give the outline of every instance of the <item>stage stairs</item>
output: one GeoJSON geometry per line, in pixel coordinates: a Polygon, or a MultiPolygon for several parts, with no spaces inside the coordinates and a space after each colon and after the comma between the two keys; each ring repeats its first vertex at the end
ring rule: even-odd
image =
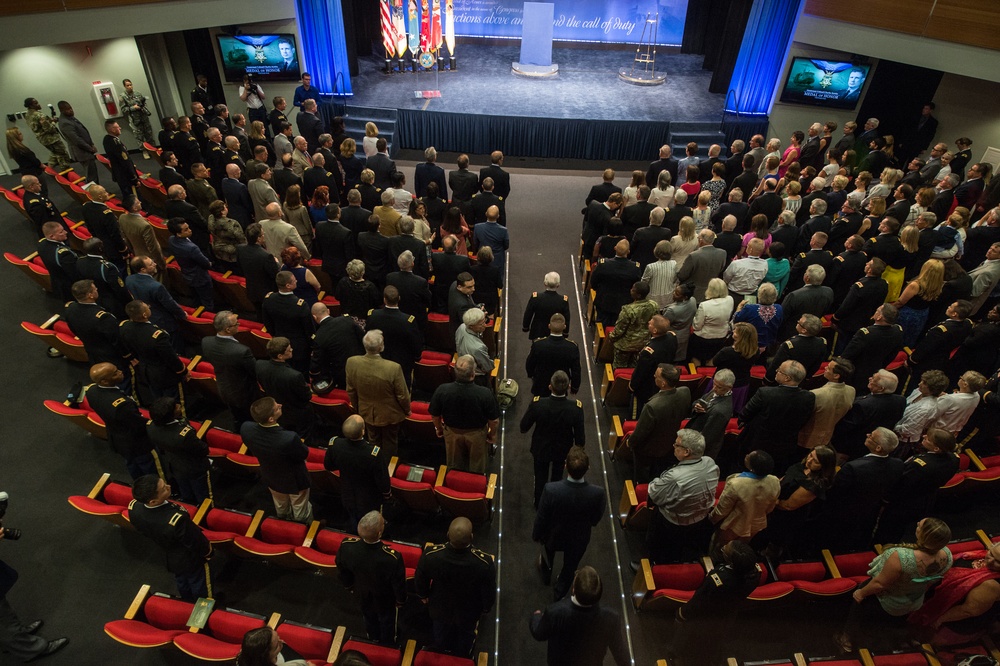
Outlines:
{"type": "Polygon", "coordinates": [[[721,155],[726,156],[728,150],[725,135],[720,129],[719,121],[670,121],[670,137],[669,142],[673,150],[674,158],[684,157],[687,143],[694,141],[700,146],[697,155],[707,157],[710,145],[715,144],[721,145],[723,149],[721,155]]]}
{"type": "Polygon", "coordinates": [[[357,142],[358,152],[363,154],[362,143],[365,133],[365,126],[367,122],[374,122],[379,131],[378,137],[386,139],[388,146],[388,154],[394,158],[398,150],[397,146],[394,140],[398,115],[396,110],[382,108],[352,105],[348,104],[343,118],[345,123],[346,134],[357,142]]]}

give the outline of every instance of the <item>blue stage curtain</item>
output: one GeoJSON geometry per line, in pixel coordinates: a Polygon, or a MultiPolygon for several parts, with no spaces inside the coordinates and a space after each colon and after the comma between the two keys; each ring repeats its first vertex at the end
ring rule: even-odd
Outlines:
{"type": "Polygon", "coordinates": [[[769,113],[773,94],[786,61],[797,23],[805,0],[754,0],[731,81],[726,107],[728,112],[744,115],[765,115],[769,113]]]}
{"type": "Polygon", "coordinates": [[[487,154],[497,149],[507,154],[529,157],[561,157],[565,158],[638,160],[651,159],[657,148],[667,142],[669,135],[669,122],[616,121],[494,116],[399,109],[396,130],[397,141],[400,148],[421,150],[432,144],[439,151],[487,154]]]}
{"type": "Polygon", "coordinates": [[[304,66],[303,71],[312,75],[312,85],[325,93],[332,90],[332,94],[341,96],[352,95],[352,91],[347,56],[341,0],[296,0],[297,23],[301,44],[300,61],[304,66]]]}

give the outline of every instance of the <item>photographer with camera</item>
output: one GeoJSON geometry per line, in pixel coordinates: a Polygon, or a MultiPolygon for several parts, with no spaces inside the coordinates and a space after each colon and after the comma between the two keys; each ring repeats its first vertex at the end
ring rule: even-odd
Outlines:
{"type": "Polygon", "coordinates": [[[240,99],[246,102],[248,110],[247,113],[250,123],[257,120],[266,123],[267,119],[267,114],[264,104],[264,93],[261,87],[255,82],[253,73],[244,73],[243,82],[239,89],[239,95],[240,99]]]}
{"type": "MultiPolygon", "coordinates": [[[[68,644],[69,639],[64,637],[51,641],[35,634],[44,623],[40,619],[26,624],[21,621],[5,597],[19,577],[17,571],[0,559],[0,650],[24,662],[32,661],[53,654],[68,644]]],[[[8,507],[9,499],[7,492],[0,492],[0,540],[15,541],[21,539],[21,530],[3,527],[3,518],[8,507]]]]}
{"type": "Polygon", "coordinates": [[[151,111],[147,108],[148,98],[134,90],[132,81],[124,78],[123,83],[124,91],[120,96],[120,107],[123,114],[127,117],[130,128],[139,146],[143,151],[144,159],[151,159],[143,143],[155,144],[149,118],[151,111]]]}

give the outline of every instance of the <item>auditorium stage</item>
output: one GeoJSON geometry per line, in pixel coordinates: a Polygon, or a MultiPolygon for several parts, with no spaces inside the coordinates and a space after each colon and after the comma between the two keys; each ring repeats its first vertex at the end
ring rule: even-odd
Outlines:
{"type": "Polygon", "coordinates": [[[752,127],[733,118],[723,119],[725,95],[708,93],[711,72],[701,68],[702,56],[673,53],[657,53],[657,69],[668,73],[665,85],[647,87],[627,84],[618,78],[619,67],[630,66],[635,56],[634,46],[618,49],[554,48],[552,61],[560,65],[557,78],[531,79],[513,75],[510,64],[519,58],[520,41],[502,45],[458,44],[456,71],[384,73],[382,55],[360,58],[360,73],[352,79],[354,94],[340,110],[351,119],[373,119],[381,129],[384,122],[392,125],[395,148],[419,149],[433,144],[438,150],[484,154],[496,149],[513,156],[591,159],[648,159],[662,143],[684,144],[691,140],[706,145],[766,129],[766,121],[755,120],[752,127]],[[416,97],[415,91],[440,90],[440,98],[416,97]]]}

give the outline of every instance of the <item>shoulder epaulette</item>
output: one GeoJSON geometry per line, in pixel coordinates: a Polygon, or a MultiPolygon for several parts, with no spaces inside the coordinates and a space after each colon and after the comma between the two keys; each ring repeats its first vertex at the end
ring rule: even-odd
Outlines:
{"type": "Polygon", "coordinates": [[[936,327],[935,328],[939,329],[944,332],[946,332],[948,331],[947,327],[943,324],[941,324],[936,327]]]}
{"type": "Polygon", "coordinates": [[[171,526],[177,526],[178,523],[186,513],[185,511],[179,511],[174,513],[174,514],[168,521],[171,526]]]}
{"type": "Polygon", "coordinates": [[[634,262],[636,267],[640,267],[640,263],[638,262],[634,262]]]}
{"type": "Polygon", "coordinates": [[[863,283],[860,281],[859,281],[855,283],[855,286],[862,287],[863,287],[863,283]]]}
{"type": "Polygon", "coordinates": [[[710,575],[710,579],[711,578],[716,587],[723,587],[723,582],[721,578],[718,574],[713,571],[710,575]]]}
{"type": "Polygon", "coordinates": [[[298,299],[297,304],[298,305],[300,306],[304,304],[304,299],[300,299],[302,298],[298,299]]]}
{"type": "Polygon", "coordinates": [[[276,292],[268,292],[265,296],[265,298],[267,298],[273,295],[276,292]]]}
{"type": "Polygon", "coordinates": [[[532,292],[532,298],[534,298],[538,296],[538,292],[537,291],[533,291],[535,292],[532,292]]]}
{"type": "Polygon", "coordinates": [[[654,353],[654,351],[651,346],[647,346],[642,349],[642,352],[645,352],[654,353]]]}
{"type": "Polygon", "coordinates": [[[107,314],[108,313],[104,310],[99,310],[96,315],[97,318],[99,318],[107,314]]]}
{"type": "Polygon", "coordinates": [[[533,401],[534,402],[538,402],[540,400],[540,396],[534,396],[533,401]]]}
{"type": "Polygon", "coordinates": [[[902,328],[901,325],[897,324],[894,324],[893,327],[897,329],[901,332],[902,332],[902,328]]]}
{"type": "Polygon", "coordinates": [[[408,323],[412,323],[415,322],[415,316],[411,315],[407,318],[408,323]]]}
{"type": "Polygon", "coordinates": [[[373,314],[374,310],[375,309],[370,309],[368,312],[368,316],[371,316],[373,314]]]}
{"type": "Polygon", "coordinates": [[[371,456],[376,457],[379,455],[380,451],[380,446],[376,446],[378,445],[372,447],[371,456]]]}
{"type": "Polygon", "coordinates": [[[806,253],[804,252],[803,252],[799,254],[800,258],[804,258],[806,257],[806,253]]]}
{"type": "Polygon", "coordinates": [[[359,542],[362,540],[358,537],[354,536],[350,537],[348,537],[344,539],[344,543],[348,543],[359,542]]]}
{"type": "Polygon", "coordinates": [[[498,200],[502,201],[503,199],[503,197],[498,195],[497,198],[498,200]]]}
{"type": "Polygon", "coordinates": [[[137,500],[133,499],[129,501],[128,508],[131,511],[136,501],[137,500]]]}
{"type": "Polygon", "coordinates": [[[607,258],[602,258],[600,259],[599,259],[598,263],[601,264],[605,263],[606,259],[607,258]]]}
{"type": "Polygon", "coordinates": [[[469,547],[472,554],[480,559],[486,563],[491,564],[493,563],[493,557],[480,549],[473,547],[469,547]]]}
{"type": "Polygon", "coordinates": [[[124,397],[116,399],[112,404],[112,407],[116,407],[126,402],[126,399],[124,397]]]}
{"type": "Polygon", "coordinates": [[[562,297],[564,301],[568,301],[568,295],[563,295],[563,297],[562,297]]]}
{"type": "Polygon", "coordinates": [[[922,467],[927,465],[926,461],[919,457],[915,457],[917,458],[914,458],[913,462],[922,467]]]}
{"type": "Polygon", "coordinates": [[[577,399],[576,403],[577,407],[581,409],[582,409],[583,406],[581,401],[577,399]]]}
{"type": "Polygon", "coordinates": [[[186,435],[186,434],[192,430],[191,426],[186,426],[178,433],[182,436],[186,435]]]}
{"type": "Polygon", "coordinates": [[[152,339],[157,339],[163,332],[162,330],[157,330],[157,331],[153,333],[152,337],[154,338],[152,339]]]}
{"type": "Polygon", "coordinates": [[[382,544],[382,551],[388,554],[396,559],[401,559],[399,553],[388,545],[382,544]]]}
{"type": "Polygon", "coordinates": [[[835,261],[839,261],[843,263],[844,259],[843,257],[838,255],[839,256],[835,257],[835,261]]]}
{"type": "Polygon", "coordinates": [[[784,344],[790,349],[793,349],[794,346],[792,340],[786,340],[784,344]]]}
{"type": "Polygon", "coordinates": [[[446,544],[435,544],[430,546],[425,550],[424,555],[440,552],[445,548],[446,544]]]}

